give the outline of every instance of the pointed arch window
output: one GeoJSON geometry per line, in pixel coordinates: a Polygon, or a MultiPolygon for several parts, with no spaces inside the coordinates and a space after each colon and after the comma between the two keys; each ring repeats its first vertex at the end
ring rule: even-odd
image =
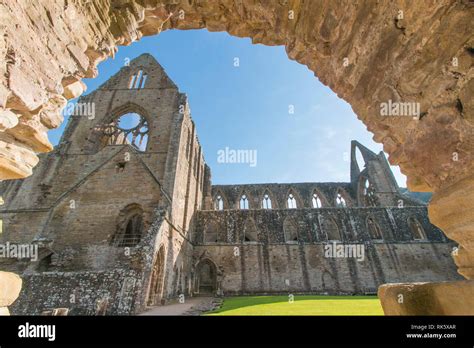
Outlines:
{"type": "Polygon", "coordinates": [[[283,224],[283,230],[284,234],[285,242],[289,243],[298,241],[298,229],[296,223],[291,219],[286,218],[283,224]]]}
{"type": "Polygon", "coordinates": [[[223,236],[220,225],[216,222],[215,221],[211,221],[206,227],[204,231],[204,242],[207,243],[212,243],[223,242],[222,238],[223,236]]]}
{"type": "Polygon", "coordinates": [[[373,207],[376,206],[375,192],[373,187],[370,181],[365,177],[362,178],[361,189],[362,193],[363,201],[365,204],[365,206],[369,206],[373,207]]]}
{"type": "Polygon", "coordinates": [[[119,247],[133,247],[137,245],[140,241],[142,237],[143,231],[143,221],[142,214],[137,212],[129,217],[123,227],[118,231],[113,240],[113,244],[119,247]]]}
{"type": "Polygon", "coordinates": [[[409,217],[408,220],[408,224],[412,233],[414,241],[415,240],[427,240],[426,235],[424,230],[420,222],[414,217],[409,217]]]}
{"type": "Polygon", "coordinates": [[[316,192],[314,192],[312,196],[312,207],[315,208],[320,208],[322,207],[322,203],[321,200],[316,192]]]}
{"type": "Polygon", "coordinates": [[[220,211],[224,209],[224,201],[221,195],[217,195],[215,201],[215,210],[219,210],[220,211]]]}
{"type": "Polygon", "coordinates": [[[268,193],[269,192],[265,192],[262,201],[262,208],[265,209],[272,209],[272,202],[270,197],[268,193]]]}
{"type": "Polygon", "coordinates": [[[243,242],[258,242],[258,234],[255,222],[252,218],[248,218],[244,223],[242,236],[243,234],[243,242]]]}
{"type": "Polygon", "coordinates": [[[287,201],[287,205],[288,209],[296,209],[297,207],[297,203],[293,193],[290,192],[288,195],[287,201]]]}
{"type": "Polygon", "coordinates": [[[336,206],[339,207],[346,207],[347,205],[345,198],[342,196],[340,192],[338,192],[336,198],[336,206]]]}
{"type": "Polygon", "coordinates": [[[375,221],[372,217],[368,217],[370,218],[367,218],[367,226],[371,239],[379,240],[383,239],[383,236],[380,227],[375,221]]]}
{"type": "Polygon", "coordinates": [[[249,201],[246,194],[243,194],[240,199],[239,206],[239,208],[243,210],[248,209],[249,209],[249,201]]]}
{"type": "Polygon", "coordinates": [[[142,89],[146,86],[145,85],[147,78],[147,74],[142,71],[144,70],[139,70],[139,71],[131,76],[128,87],[130,89],[142,89]]]}
{"type": "Polygon", "coordinates": [[[327,237],[328,240],[341,241],[342,237],[338,226],[335,221],[331,218],[328,217],[323,219],[322,224],[323,231],[326,233],[327,237]]]}

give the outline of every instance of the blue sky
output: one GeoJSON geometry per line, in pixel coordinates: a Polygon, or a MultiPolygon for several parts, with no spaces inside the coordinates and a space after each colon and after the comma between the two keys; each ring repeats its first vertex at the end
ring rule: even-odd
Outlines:
{"type": "MultiPolygon", "coordinates": [[[[205,30],[180,31],[174,30],[143,39],[127,47],[120,47],[114,59],[109,59],[99,65],[99,77],[85,80],[89,93],[120,70],[127,59],[132,59],[143,53],[150,53],[157,59],[180,90],[188,95],[192,115],[204,153],[206,161],[211,168],[213,184],[349,181],[349,162],[350,142],[353,138],[378,153],[383,147],[372,140],[372,135],[357,118],[349,105],[328,88],[319,82],[308,68],[294,61],[289,60],[282,46],[272,47],[260,45],[252,45],[249,39],[232,37],[226,33],[211,33],[205,30]],[[257,150],[257,165],[218,163],[218,151],[226,148],[238,150],[257,150]]],[[[56,145],[66,123],[49,133],[51,141],[56,145]]],[[[406,177],[399,172],[398,167],[392,167],[399,185],[405,187],[406,177]]]]}

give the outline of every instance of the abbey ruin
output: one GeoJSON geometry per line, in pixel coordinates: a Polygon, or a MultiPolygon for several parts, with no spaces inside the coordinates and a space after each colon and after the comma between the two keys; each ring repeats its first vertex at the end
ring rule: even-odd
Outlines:
{"type": "MultiPolygon", "coordinates": [[[[139,112],[148,123],[150,153],[141,155],[130,150],[130,162],[125,161],[125,154],[111,152],[115,145],[106,146],[97,153],[110,156],[93,163],[84,159],[102,146],[85,125],[69,126],[64,139],[77,136],[77,141],[60,147],[67,155],[58,157],[39,155],[53,150],[46,133],[62,123],[61,111],[68,100],[80,96],[86,88],[81,79],[97,76],[97,63],[113,56],[119,46],[131,44],[140,38],[172,29],[206,29],[210,31],[225,31],[234,36],[251,38],[253,43],[284,46],[289,58],[307,66],[317,78],[350,104],[357,116],[374,135],[374,140],[383,144],[390,163],[399,166],[408,179],[407,184],[411,191],[434,192],[428,207],[429,220],[459,246],[452,255],[458,272],[465,280],[444,283],[392,285],[379,291],[382,304],[394,301],[397,293],[411,294],[405,303],[391,305],[388,313],[423,314],[426,309],[439,314],[472,313],[474,297],[474,178],[473,57],[474,5],[465,0],[361,2],[321,0],[242,1],[226,0],[207,1],[170,0],[24,1],[0,2],[0,176],[2,180],[19,179],[34,175],[20,183],[4,183],[13,195],[16,185],[25,190],[30,185],[32,199],[39,201],[35,209],[51,209],[51,216],[44,217],[46,211],[30,211],[30,226],[50,226],[42,231],[20,230],[21,221],[9,216],[9,228],[19,227],[15,238],[34,239],[36,235],[44,253],[43,264],[25,267],[86,267],[104,265],[114,253],[106,239],[112,232],[93,219],[94,208],[87,214],[74,196],[93,186],[93,181],[80,181],[98,162],[113,165],[105,160],[114,156],[113,170],[106,165],[102,169],[124,173],[123,177],[132,169],[146,173],[133,193],[149,199],[149,204],[166,201],[173,207],[171,216],[162,209],[161,221],[167,221],[172,231],[168,240],[172,246],[181,240],[183,252],[194,241],[186,239],[186,233],[206,222],[223,223],[198,211],[208,209],[214,198],[206,167],[186,168],[196,175],[183,183],[165,181],[184,177],[177,173],[187,169],[176,165],[176,176],[170,172],[181,159],[168,159],[166,154],[179,153],[175,148],[160,148],[166,144],[178,144],[178,134],[168,134],[169,138],[151,139],[152,126],[143,109],[139,112]],[[82,240],[96,246],[93,230],[104,232],[102,243],[106,248],[88,253],[103,255],[103,260],[92,265],[86,264],[92,260],[83,253],[75,255],[75,244],[66,245],[65,235],[58,234],[63,217],[78,226],[77,244],[82,240]],[[381,117],[378,113],[381,104],[391,101],[420,103],[419,118],[399,117],[381,117]],[[74,172],[68,159],[73,153],[76,157],[74,166],[81,165],[81,172],[74,172]],[[47,184],[56,167],[61,169],[57,182],[47,184]],[[71,215],[68,209],[75,206],[82,216],[71,215]],[[151,193],[146,181],[157,183],[151,193]],[[66,188],[68,182],[74,182],[79,186],[66,188]],[[39,156],[52,163],[39,162],[39,156]],[[49,244],[54,236],[55,250],[49,244]]],[[[144,204],[121,211],[121,221],[141,212],[144,224],[159,230],[165,226],[144,204]]],[[[115,255],[134,265],[128,272],[133,272],[164,257],[159,253],[153,256],[151,248],[140,249],[146,254],[115,255]]],[[[2,214],[10,214],[6,208],[17,209],[31,206],[29,200],[19,195],[16,202],[5,201],[2,214]]],[[[132,273],[125,275],[128,287],[146,287],[132,273]]],[[[309,207],[308,197],[293,187],[295,201],[309,207]]],[[[298,239],[318,241],[317,229],[303,229],[306,234],[298,239]]],[[[108,182],[106,196],[111,199],[119,195],[113,182],[108,182]]],[[[222,188],[222,201],[232,204],[239,193],[229,196],[226,188],[222,188]]],[[[77,279],[65,280],[69,273],[54,273],[72,288],[77,279]]],[[[423,218],[417,217],[429,239],[434,237],[423,218]]],[[[261,281],[263,288],[273,278],[262,270],[261,281]]],[[[347,192],[347,204],[358,199],[355,191],[347,192]]],[[[108,273],[98,283],[116,279],[118,274],[108,273]]],[[[262,199],[248,192],[249,206],[262,199]]],[[[272,205],[283,207],[284,198],[272,198],[272,205]]],[[[176,106],[177,94],[163,99],[176,106]]],[[[160,279],[165,275],[153,269],[151,278],[160,279]]],[[[8,301],[0,301],[0,306],[10,305],[16,296],[11,295],[8,301]]],[[[112,210],[103,212],[111,221],[116,218],[112,210]]],[[[11,275],[1,275],[2,282],[13,282],[11,275]]],[[[191,265],[183,266],[183,272],[178,268],[174,274],[185,274],[191,265]]],[[[124,297],[120,306],[128,309],[130,300],[124,297]]],[[[266,260],[268,255],[257,254],[256,259],[266,260]]],[[[261,221],[253,215],[257,231],[261,221]]],[[[401,281],[411,282],[412,278],[407,274],[401,281]]],[[[176,257],[179,250],[166,249],[176,257]]],[[[243,288],[252,286],[250,280],[243,283],[243,288]]],[[[128,105],[116,115],[130,111],[128,105]]],[[[255,193],[262,194],[262,188],[254,188],[255,193]]],[[[350,231],[341,224],[340,231],[350,231]]],[[[218,254],[216,247],[207,249],[218,254]]]]}
{"type": "Polygon", "coordinates": [[[37,260],[4,259],[1,268],[22,275],[23,290],[12,308],[13,313],[39,314],[49,309],[68,308],[71,314],[96,314],[97,303],[107,303],[105,314],[130,314],[142,312],[147,306],[166,303],[180,296],[288,293],[355,294],[375,294],[380,284],[386,283],[454,280],[461,279],[450,256],[455,244],[428,221],[426,204],[401,193],[383,153],[375,154],[354,140],[351,150],[351,181],[346,183],[309,183],[241,185],[213,185],[190,113],[186,95],[182,93],[152,56],[144,53],[93,92],[79,99],[77,105],[94,105],[95,114],[81,114],[81,107],[71,117],[59,145],[51,152],[41,157],[34,174],[27,179],[3,182],[1,189],[5,203],[2,207],[3,242],[39,245],[37,260]],[[359,245],[359,255],[338,255],[325,250],[338,245],[359,245]],[[355,151],[360,151],[366,164],[361,169],[356,160],[355,151]],[[127,126],[122,120],[132,114],[136,123],[127,126]]]}

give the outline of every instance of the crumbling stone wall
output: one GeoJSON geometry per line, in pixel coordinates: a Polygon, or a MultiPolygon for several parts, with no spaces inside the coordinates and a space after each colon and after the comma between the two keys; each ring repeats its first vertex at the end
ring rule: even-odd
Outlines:
{"type": "Polygon", "coordinates": [[[430,223],[426,214],[426,206],[399,208],[337,208],[303,209],[202,211],[198,213],[194,255],[196,260],[210,259],[221,273],[220,290],[225,294],[286,293],[325,293],[334,294],[347,293],[354,294],[375,293],[379,285],[385,283],[432,281],[443,281],[461,279],[450,256],[455,244],[448,240],[441,231],[430,223]],[[354,257],[328,258],[325,254],[325,246],[334,242],[340,244],[364,246],[364,259],[359,261],[354,257]],[[323,220],[333,218],[342,234],[339,241],[329,241],[323,220]],[[422,226],[427,238],[422,241],[415,240],[408,223],[408,217],[416,217],[422,226]],[[284,223],[288,218],[296,223],[298,241],[284,241],[284,223]],[[384,238],[375,241],[370,235],[366,220],[370,215],[380,227],[384,238]],[[256,241],[244,241],[243,234],[249,219],[253,220],[258,236],[256,241]],[[206,228],[214,224],[221,236],[217,242],[205,241],[206,228]]]}
{"type": "Polygon", "coordinates": [[[114,54],[119,45],[127,45],[144,36],[157,34],[164,30],[206,28],[210,31],[225,31],[239,37],[250,37],[254,43],[285,46],[289,57],[309,67],[322,82],[351,104],[354,111],[390,155],[390,163],[399,165],[408,178],[408,187],[413,191],[435,191],[430,211],[431,220],[461,244],[456,259],[460,273],[469,278],[474,277],[472,226],[474,222],[472,211],[474,186],[473,167],[473,108],[472,97],[473,6],[468,0],[363,2],[305,1],[297,0],[273,2],[220,0],[191,2],[187,1],[149,0],[124,1],[104,0],[91,2],[42,0],[25,2],[3,2],[0,6],[2,21],[7,24],[1,28],[0,53],[0,164],[2,179],[30,176],[38,160],[36,153],[50,151],[52,147],[45,133],[63,122],[59,112],[68,99],[76,97],[84,91],[84,84],[79,80],[97,76],[96,64],[114,54]],[[415,120],[410,117],[380,117],[380,105],[389,101],[420,103],[420,116],[415,120]]]}
{"type": "MultiPolygon", "coordinates": [[[[122,313],[142,310],[148,302],[151,274],[159,250],[163,247],[165,258],[162,267],[164,276],[160,298],[165,302],[181,293],[192,294],[190,275],[192,266],[192,247],[189,231],[195,211],[202,208],[205,167],[204,159],[187,103],[186,95],[182,94],[153,57],[145,53],[132,61],[93,93],[79,99],[78,104],[93,104],[94,115],[73,114],[59,144],[51,153],[43,157],[37,171],[27,179],[1,183],[0,190],[6,203],[0,213],[3,220],[3,233],[0,237],[2,242],[32,243],[40,247],[40,260],[36,262],[0,260],[0,267],[20,273],[28,279],[34,274],[34,281],[26,282],[29,297],[35,292],[35,281],[39,283],[36,302],[21,305],[24,311],[30,306],[62,305],[64,301],[55,297],[56,288],[44,289],[47,283],[64,274],[78,287],[98,287],[95,279],[105,272],[112,272],[111,281],[102,285],[116,287],[127,282],[126,272],[134,272],[137,285],[131,291],[135,293],[137,304],[123,309],[115,308],[111,313],[122,313]],[[129,141],[109,137],[108,133],[102,132],[104,125],[116,130],[115,122],[122,114],[139,113],[148,123],[148,142],[144,148],[137,148],[129,141]],[[125,210],[131,206],[140,214],[144,229],[137,245],[123,246],[114,242],[127,223],[125,210]],[[130,88],[130,83],[138,70],[147,75],[145,88],[130,88]],[[107,142],[118,139],[124,144],[107,142]]],[[[78,313],[89,313],[93,302],[78,302],[78,313]]],[[[57,286],[67,293],[73,291],[62,281],[57,286]]],[[[110,293],[111,301],[121,301],[117,293],[110,293]]],[[[19,301],[28,302],[24,296],[19,301]]]]}
{"type": "Polygon", "coordinates": [[[23,286],[19,297],[12,307],[12,315],[39,315],[44,311],[56,308],[69,308],[69,315],[97,315],[99,301],[107,301],[108,305],[105,314],[110,315],[119,315],[132,314],[135,310],[135,302],[142,286],[142,278],[140,274],[134,271],[121,269],[115,269],[110,271],[90,272],[86,271],[80,272],[48,272],[40,274],[22,275],[23,286]]]}

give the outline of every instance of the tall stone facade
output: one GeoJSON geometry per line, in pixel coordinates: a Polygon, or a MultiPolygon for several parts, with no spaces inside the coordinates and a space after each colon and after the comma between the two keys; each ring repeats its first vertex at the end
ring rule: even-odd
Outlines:
{"type": "Polygon", "coordinates": [[[3,222],[2,243],[38,245],[39,255],[36,261],[1,259],[0,269],[21,273],[24,285],[20,297],[11,309],[13,313],[38,314],[51,308],[66,307],[73,314],[131,314],[143,311],[146,306],[163,304],[182,295],[186,297],[202,294],[314,293],[351,294],[374,293],[380,284],[407,281],[436,281],[461,279],[450,256],[454,244],[429,222],[426,205],[401,193],[383,153],[376,154],[354,141],[351,145],[351,181],[347,183],[315,183],[212,186],[210,170],[205,162],[186,99],[151,55],[144,54],[133,61],[95,91],[81,98],[58,146],[50,153],[41,156],[38,166],[30,178],[2,183],[1,193],[5,203],[0,211],[3,222]],[[356,160],[356,151],[360,151],[365,163],[360,167],[356,160]]]}

